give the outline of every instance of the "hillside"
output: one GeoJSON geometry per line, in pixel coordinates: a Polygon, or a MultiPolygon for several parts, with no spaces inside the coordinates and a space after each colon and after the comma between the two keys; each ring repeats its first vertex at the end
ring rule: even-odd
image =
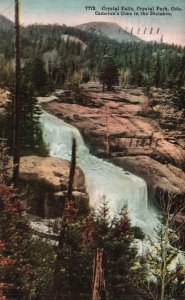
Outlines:
{"type": "Polygon", "coordinates": [[[13,29],[14,25],[14,24],[13,22],[2,15],[0,13],[0,29],[3,30],[8,30],[13,29]]]}
{"type": "Polygon", "coordinates": [[[90,22],[88,23],[87,23],[76,26],[79,29],[90,32],[100,35],[103,35],[112,39],[114,39],[119,42],[125,41],[123,42],[139,42],[142,40],[137,37],[125,31],[122,27],[115,23],[107,22],[90,22]]]}
{"type": "MultiPolygon", "coordinates": [[[[25,27],[21,27],[21,57],[22,61],[35,66],[34,70],[37,70],[37,60],[38,56],[42,60],[43,68],[47,73],[45,77],[49,76],[50,83],[53,88],[60,88],[66,85],[76,87],[80,84],[90,80],[98,81],[101,67],[104,59],[107,54],[111,54],[113,60],[118,69],[120,86],[140,86],[148,88],[153,86],[167,88],[180,87],[184,85],[184,73],[185,53],[184,48],[174,45],[140,42],[138,38],[123,30],[120,26],[115,23],[101,22],[95,22],[80,25],[76,27],[69,27],[65,25],[51,24],[46,25],[40,24],[36,24],[25,27]]],[[[7,31],[0,29],[0,56],[3,62],[0,77],[1,87],[6,86],[13,75],[13,67],[12,62],[14,58],[14,30],[7,31]]],[[[2,17],[3,26],[13,26],[12,22],[2,17]]],[[[34,73],[32,78],[37,77],[34,73]]],[[[31,68],[26,65],[26,68],[31,68]]]]}
{"type": "Polygon", "coordinates": [[[15,31],[13,23],[2,16],[0,28],[0,201],[0,300],[23,299],[53,300],[96,299],[116,299],[143,300],[160,299],[162,281],[166,292],[161,299],[185,300],[185,265],[184,261],[185,245],[185,123],[185,48],[175,45],[143,42],[125,31],[115,23],[88,23],[89,29],[54,25],[35,24],[25,27],[21,25],[20,36],[21,80],[16,94],[14,87],[17,83],[15,65],[15,31]],[[21,153],[19,174],[15,190],[12,178],[14,165],[11,158],[18,158],[21,153]],[[14,110],[17,99],[21,103],[19,112],[14,110]],[[14,130],[16,118],[19,122],[18,130],[14,130]],[[15,140],[20,142],[15,146],[15,140]],[[101,278],[100,285],[97,279],[101,278]]]}

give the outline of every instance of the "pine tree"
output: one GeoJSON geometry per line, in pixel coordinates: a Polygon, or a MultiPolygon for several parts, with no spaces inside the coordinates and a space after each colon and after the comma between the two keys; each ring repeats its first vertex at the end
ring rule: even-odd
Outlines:
{"type": "Polygon", "coordinates": [[[151,73],[151,81],[152,85],[153,85],[157,88],[159,88],[161,85],[161,64],[160,55],[158,51],[153,58],[152,62],[151,73]]]}
{"type": "Polygon", "coordinates": [[[101,265],[105,273],[105,282],[108,294],[108,299],[123,299],[123,297],[129,297],[134,294],[131,287],[133,278],[140,274],[140,267],[138,271],[139,261],[136,248],[133,243],[134,237],[133,231],[130,226],[130,222],[126,213],[113,221],[110,221],[109,214],[109,209],[106,201],[102,204],[98,214],[91,212],[87,217],[79,217],[73,205],[73,201],[66,201],[63,222],[62,220],[59,242],[59,246],[57,250],[57,258],[55,262],[55,268],[53,282],[52,299],[70,299],[68,300],[89,298],[91,294],[91,290],[93,273],[93,262],[97,249],[101,249],[100,253],[103,253],[101,265]]]}
{"type": "Polygon", "coordinates": [[[185,116],[185,89],[183,88],[176,88],[178,89],[173,89],[172,92],[171,100],[175,109],[176,107],[177,109],[182,111],[182,116],[185,116]]]}
{"type": "Polygon", "coordinates": [[[129,83],[130,84],[134,86],[140,86],[141,84],[141,74],[139,70],[138,58],[139,57],[135,56],[132,58],[132,62],[130,66],[129,83]]]}
{"type": "Polygon", "coordinates": [[[4,295],[7,295],[8,299],[27,299],[30,292],[30,276],[32,271],[29,259],[30,237],[30,229],[24,215],[24,208],[13,186],[9,184],[10,178],[10,162],[7,153],[7,149],[3,142],[0,145],[0,259],[2,263],[0,266],[0,282],[4,290],[4,295]]]}
{"type": "Polygon", "coordinates": [[[177,237],[182,229],[182,225],[176,224],[175,218],[184,210],[185,206],[183,199],[180,200],[175,203],[175,195],[168,195],[168,197],[161,196],[160,203],[162,222],[156,230],[156,236],[154,240],[149,239],[148,243],[146,243],[145,255],[143,258],[143,266],[145,269],[145,275],[140,283],[137,287],[144,299],[148,300],[153,299],[165,300],[168,299],[183,300],[185,296],[185,280],[183,259],[184,260],[183,254],[180,250],[181,246],[177,237]]]}
{"type": "Polygon", "coordinates": [[[35,91],[37,96],[43,96],[46,94],[48,87],[48,76],[46,71],[44,62],[41,57],[38,56],[33,58],[25,64],[24,70],[25,76],[27,81],[31,83],[35,91]]]}
{"type": "MultiPolygon", "coordinates": [[[[20,129],[21,138],[20,136],[21,150],[21,155],[26,155],[35,154],[44,156],[47,155],[47,148],[43,140],[42,131],[39,119],[42,112],[38,104],[37,100],[34,96],[34,91],[33,87],[24,81],[21,85],[21,90],[20,94],[21,106],[20,129]]],[[[8,140],[8,144],[11,150],[13,138],[13,91],[10,97],[12,101],[9,104],[7,108],[7,114],[6,112],[7,117],[5,118],[4,123],[5,136],[8,140]]]]}
{"type": "MultiPolygon", "coordinates": [[[[80,252],[78,248],[81,243],[79,242],[80,238],[79,229],[78,223],[76,223],[77,217],[77,209],[74,208],[74,204],[71,198],[72,196],[74,176],[75,176],[76,156],[76,142],[74,138],[72,144],[71,163],[68,184],[68,189],[64,205],[63,217],[62,219],[61,226],[59,234],[59,239],[58,246],[56,250],[56,256],[55,267],[53,275],[53,284],[52,291],[54,295],[52,299],[58,299],[68,293],[69,294],[73,293],[73,288],[72,284],[69,293],[69,278],[73,277],[74,269],[71,275],[70,273],[71,269],[71,262],[77,261],[75,254],[80,252]],[[62,284],[60,283],[62,279],[62,284]],[[69,254],[72,253],[72,256],[69,254]]],[[[75,262],[73,266],[77,266],[77,263],[75,262]]],[[[76,284],[76,281],[73,282],[76,284]]]]}
{"type": "Polygon", "coordinates": [[[110,221],[108,205],[105,200],[102,206],[97,217],[94,234],[94,247],[98,248],[103,249],[104,256],[103,260],[104,264],[106,286],[110,299],[123,299],[123,297],[127,297],[134,292],[130,288],[133,277],[138,275],[139,270],[134,270],[134,266],[138,264],[139,260],[136,248],[133,243],[134,241],[134,234],[132,229],[130,223],[127,212],[123,211],[122,215],[118,219],[114,219],[111,223],[110,221]]]}
{"type": "Polygon", "coordinates": [[[103,58],[102,63],[100,67],[99,74],[98,76],[100,81],[103,85],[103,91],[104,91],[106,85],[108,91],[112,89],[113,85],[118,84],[118,79],[119,75],[118,73],[118,69],[116,65],[112,56],[110,55],[105,55],[103,58]]]}

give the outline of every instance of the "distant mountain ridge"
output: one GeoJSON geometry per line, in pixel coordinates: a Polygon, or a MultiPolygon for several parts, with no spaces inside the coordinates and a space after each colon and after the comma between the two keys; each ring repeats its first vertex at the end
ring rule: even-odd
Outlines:
{"type": "Polygon", "coordinates": [[[5,30],[9,30],[14,28],[14,23],[12,21],[0,14],[0,29],[5,30]]]}
{"type": "Polygon", "coordinates": [[[76,26],[78,29],[94,33],[99,35],[103,35],[115,40],[119,42],[125,41],[126,42],[141,42],[142,40],[135,36],[131,34],[126,31],[120,26],[116,23],[106,22],[88,22],[90,23],[86,23],[76,26]]]}

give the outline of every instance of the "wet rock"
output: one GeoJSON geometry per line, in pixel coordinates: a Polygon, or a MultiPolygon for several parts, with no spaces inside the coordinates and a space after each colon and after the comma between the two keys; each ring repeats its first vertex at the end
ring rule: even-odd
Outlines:
{"type": "Polygon", "coordinates": [[[145,95],[142,89],[118,89],[113,92],[102,92],[101,87],[94,83],[92,89],[89,83],[88,89],[84,83],[83,88],[83,92],[84,98],[75,104],[51,102],[46,104],[44,108],[51,113],[61,118],[68,123],[79,129],[91,153],[103,158],[110,159],[119,166],[125,165],[133,174],[138,175],[144,178],[148,185],[150,193],[150,198],[154,199],[158,190],[167,190],[175,192],[179,195],[185,191],[181,180],[185,178],[185,159],[184,126],[182,120],[182,113],[176,112],[170,107],[166,110],[168,91],[164,91],[160,89],[152,89],[153,98],[151,99],[145,95]],[[170,121],[177,127],[174,131],[170,128],[163,129],[163,126],[170,121]],[[146,117],[149,109],[155,117],[154,118],[146,117]],[[101,103],[101,107],[89,105],[90,102],[97,103],[101,103]],[[126,102],[121,102],[120,99],[126,99],[126,102]],[[155,101],[155,107],[151,104],[155,101]],[[176,176],[176,172],[181,175],[176,176]],[[80,116],[78,119],[76,115],[80,116]]]}
{"type": "Polygon", "coordinates": [[[119,157],[111,159],[111,162],[136,175],[143,178],[146,182],[148,187],[148,194],[149,198],[152,202],[158,200],[161,194],[165,194],[166,193],[175,195],[176,197],[183,198],[185,195],[185,184],[184,186],[185,178],[185,173],[180,169],[176,167],[171,164],[162,164],[149,157],[145,156],[130,157],[126,156],[127,157],[119,157]]]}

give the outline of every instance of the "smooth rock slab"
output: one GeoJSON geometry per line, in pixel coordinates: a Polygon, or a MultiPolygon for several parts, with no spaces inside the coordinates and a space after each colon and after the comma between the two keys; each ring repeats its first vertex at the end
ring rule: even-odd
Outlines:
{"type": "Polygon", "coordinates": [[[148,188],[149,196],[148,194],[150,200],[160,200],[159,198],[162,194],[166,193],[174,195],[181,198],[185,196],[185,184],[184,186],[185,178],[185,173],[180,169],[170,164],[162,164],[147,156],[127,157],[118,157],[110,160],[115,164],[123,168],[123,169],[133,173],[141,177],[146,181],[148,188]]]}

